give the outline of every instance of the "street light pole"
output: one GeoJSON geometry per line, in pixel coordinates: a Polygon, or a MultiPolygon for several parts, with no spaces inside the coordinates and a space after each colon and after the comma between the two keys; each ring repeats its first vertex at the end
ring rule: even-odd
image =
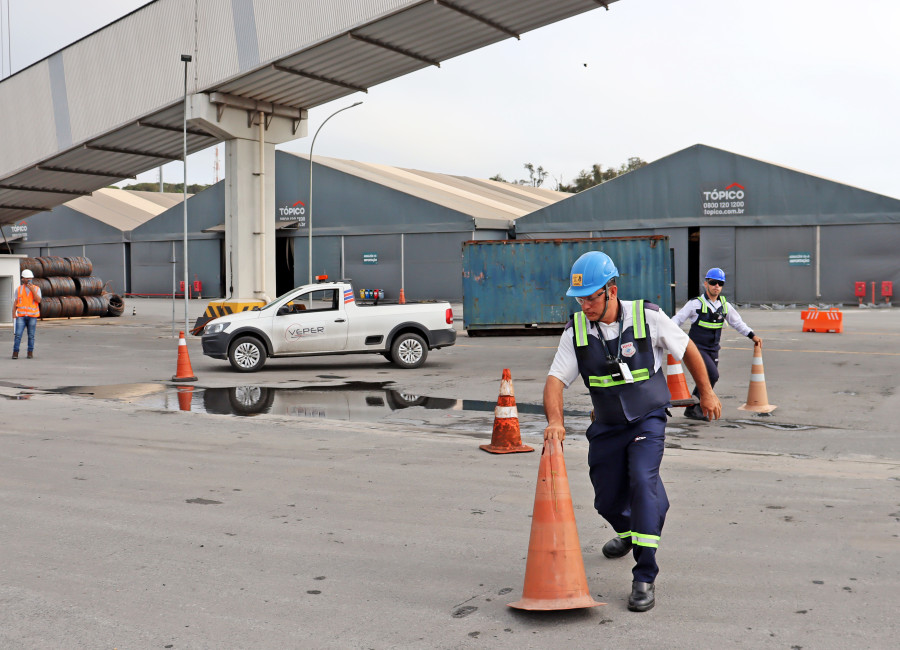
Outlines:
{"type": "Polygon", "coordinates": [[[188,63],[192,61],[192,55],[181,54],[181,60],[184,64],[184,105],[183,128],[183,250],[184,292],[184,313],[185,325],[184,329],[185,337],[189,333],[188,316],[189,295],[188,264],[188,231],[187,208],[187,123],[188,101],[187,89],[188,69],[188,63]]]}
{"type": "Polygon", "coordinates": [[[309,158],[309,188],[307,226],[308,224],[309,272],[308,283],[312,284],[313,275],[312,274],[312,201],[313,187],[312,183],[313,163],[313,152],[316,139],[322,128],[330,119],[339,113],[357,106],[363,103],[361,100],[351,105],[338,110],[333,113],[327,118],[323,122],[318,128],[315,133],[311,144],[309,158]]]}

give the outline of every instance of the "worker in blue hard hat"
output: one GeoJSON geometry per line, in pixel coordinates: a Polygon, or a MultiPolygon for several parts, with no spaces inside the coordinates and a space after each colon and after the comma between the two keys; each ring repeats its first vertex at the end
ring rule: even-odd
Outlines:
{"type": "Polygon", "coordinates": [[[635,563],[628,609],[642,613],[655,605],[655,580],[659,571],[656,553],[669,504],[659,471],[664,449],[665,427],[670,395],[662,368],[667,352],[685,363],[700,388],[702,412],[718,419],[722,407],[708,380],[703,360],[688,336],[656,305],[642,300],[621,301],[617,294],[618,269],[608,255],[595,251],[583,254],[572,266],[568,294],[581,306],[566,325],[544,387],[544,408],[548,423],[544,433],[545,439],[565,439],[563,392],[580,375],[589,392],[593,407],[592,422],[587,431],[589,475],[594,488],[596,510],[617,533],[601,550],[607,558],[620,558],[632,552],[635,563]]]}
{"type": "MultiPolygon", "coordinates": [[[[691,325],[688,334],[697,347],[704,361],[711,386],[714,387],[719,377],[718,365],[721,334],[726,322],[739,333],[753,340],[755,345],[762,347],[762,339],[746,324],[733,306],[729,304],[722,293],[726,277],[722,268],[715,267],[706,272],[701,295],[688,301],[675,315],[672,320],[680,327],[682,323],[690,321],[691,325]]],[[[687,418],[708,421],[708,417],[696,405],[687,407],[684,414],[687,418]]],[[[700,395],[695,387],[693,395],[700,395]]]]}

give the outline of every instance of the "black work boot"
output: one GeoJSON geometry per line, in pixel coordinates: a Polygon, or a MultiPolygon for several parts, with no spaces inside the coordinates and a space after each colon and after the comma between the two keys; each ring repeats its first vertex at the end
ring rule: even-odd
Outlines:
{"type": "Polygon", "coordinates": [[[18,351],[14,351],[13,350],[11,359],[18,359],[18,355],[19,355],[18,351]]]}
{"type": "Polygon", "coordinates": [[[615,537],[603,545],[602,552],[605,557],[611,559],[619,558],[627,555],[632,548],[632,543],[630,538],[625,538],[615,537]]]}
{"type": "Polygon", "coordinates": [[[709,421],[709,417],[703,414],[702,411],[698,405],[693,405],[686,408],[684,412],[684,416],[690,419],[698,420],[703,421],[709,421]]]}
{"type": "Polygon", "coordinates": [[[649,583],[637,581],[633,581],[632,586],[632,591],[628,601],[628,608],[630,611],[641,612],[647,611],[653,607],[655,603],[655,588],[653,583],[649,583]]]}

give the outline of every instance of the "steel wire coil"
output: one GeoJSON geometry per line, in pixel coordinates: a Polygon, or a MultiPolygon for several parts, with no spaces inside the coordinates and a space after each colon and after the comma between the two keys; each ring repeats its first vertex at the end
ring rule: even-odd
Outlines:
{"type": "Polygon", "coordinates": [[[43,297],[39,306],[41,318],[53,318],[61,316],[61,306],[59,298],[53,297],[43,297]]]}

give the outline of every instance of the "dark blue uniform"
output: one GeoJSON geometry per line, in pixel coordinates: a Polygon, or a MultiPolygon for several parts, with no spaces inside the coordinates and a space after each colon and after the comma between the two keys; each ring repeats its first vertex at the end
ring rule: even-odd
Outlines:
{"type": "Polygon", "coordinates": [[[659,570],[655,557],[669,504],[659,471],[664,449],[666,414],[670,396],[663,372],[655,369],[655,357],[644,317],[644,308],[659,311],[655,304],[634,301],[633,326],[621,331],[618,339],[607,341],[588,335],[589,324],[583,313],[575,314],[567,327],[573,327],[576,356],[580,373],[590,394],[594,410],[593,421],[586,434],[589,444],[588,461],[595,494],[595,508],[610,524],[621,538],[630,538],[636,563],[633,571],[634,581],[653,583],[659,570]],[[628,383],[618,370],[620,360],[628,366],[634,382],[628,383]]]}

